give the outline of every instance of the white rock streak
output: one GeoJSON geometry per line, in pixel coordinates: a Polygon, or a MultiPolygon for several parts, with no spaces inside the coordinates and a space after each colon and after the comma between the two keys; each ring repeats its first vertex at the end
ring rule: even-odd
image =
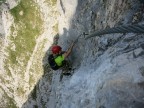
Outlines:
{"type": "Polygon", "coordinates": [[[46,0],[36,0],[38,1],[34,1],[40,6],[40,8],[42,19],[44,22],[43,29],[44,33],[37,38],[35,47],[29,61],[28,62],[26,67],[26,71],[24,77],[25,75],[24,79],[25,83],[24,85],[24,89],[27,91],[29,91],[29,92],[26,93],[28,96],[30,92],[29,80],[30,76],[30,71],[29,71],[31,67],[33,62],[31,62],[35,59],[34,56],[37,51],[40,44],[44,39],[48,39],[49,43],[48,41],[47,45],[45,45],[46,48],[44,49],[47,49],[48,51],[48,49],[53,42],[53,38],[54,34],[53,32],[52,25],[56,23],[57,20],[55,19],[56,20],[51,20],[52,17],[48,17],[49,15],[50,13],[51,15],[51,10],[52,10],[54,9],[50,9],[44,2],[46,0]]]}

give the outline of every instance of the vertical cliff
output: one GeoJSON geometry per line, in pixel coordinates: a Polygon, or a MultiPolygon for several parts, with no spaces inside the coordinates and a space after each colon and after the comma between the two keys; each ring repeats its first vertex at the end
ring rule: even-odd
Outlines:
{"type": "Polygon", "coordinates": [[[56,2],[54,1],[44,1],[23,0],[19,1],[3,0],[5,1],[1,1],[0,24],[1,33],[0,34],[0,55],[1,53],[0,62],[0,88],[1,94],[0,98],[1,102],[0,103],[1,107],[8,107],[6,108],[15,107],[21,107],[24,102],[28,99],[28,96],[32,90],[33,90],[35,85],[44,73],[42,60],[45,53],[47,49],[53,42],[53,38],[57,33],[57,16],[58,14],[56,8],[56,2]]]}
{"type": "Polygon", "coordinates": [[[47,59],[51,45],[58,44],[62,46],[63,50],[66,50],[71,42],[75,40],[80,34],[84,32],[88,34],[91,34],[96,31],[118,26],[125,25],[143,24],[143,11],[144,13],[143,7],[144,5],[142,1],[132,0],[124,0],[120,1],[114,0],[109,1],[107,0],[37,0],[34,1],[24,0],[18,1],[4,0],[1,1],[0,22],[0,90],[1,93],[0,98],[0,105],[5,108],[15,107],[30,108],[106,108],[143,108],[144,104],[143,99],[144,95],[143,91],[144,73],[144,38],[143,34],[137,33],[125,33],[107,34],[86,39],[87,36],[81,36],[74,48],[72,53],[69,58],[74,69],[72,76],[64,76],[61,82],[60,80],[61,70],[56,71],[50,70],[47,59]]]}

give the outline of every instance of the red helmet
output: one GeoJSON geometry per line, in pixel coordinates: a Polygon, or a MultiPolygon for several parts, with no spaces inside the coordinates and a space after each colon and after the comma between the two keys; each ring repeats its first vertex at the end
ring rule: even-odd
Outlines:
{"type": "Polygon", "coordinates": [[[62,48],[60,46],[56,45],[52,47],[52,50],[53,54],[58,54],[61,50],[62,48]]]}

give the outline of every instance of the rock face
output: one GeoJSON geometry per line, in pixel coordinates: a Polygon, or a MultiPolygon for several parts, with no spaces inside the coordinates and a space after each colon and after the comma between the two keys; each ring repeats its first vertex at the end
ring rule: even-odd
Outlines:
{"type": "MultiPolygon", "coordinates": [[[[131,34],[118,34],[106,35],[99,37],[97,37],[87,40],[83,38],[79,40],[79,42],[76,46],[72,55],[72,59],[74,62],[75,67],[80,67],[76,71],[74,75],[68,80],[63,82],[59,87],[58,85],[53,89],[57,95],[53,95],[58,103],[52,108],[68,108],[66,107],[75,108],[122,108],[120,107],[127,108],[142,108],[144,104],[143,99],[144,94],[143,91],[143,83],[142,85],[144,79],[142,74],[143,62],[143,50],[142,46],[144,41],[143,34],[139,35],[130,33],[131,34]]],[[[92,33],[92,31],[120,25],[125,24],[132,24],[137,22],[133,22],[133,18],[137,12],[141,12],[141,6],[135,1],[128,1],[124,0],[123,2],[114,0],[112,1],[95,1],[91,2],[87,1],[79,1],[75,14],[72,19],[71,28],[66,30],[70,36],[67,40],[70,40],[72,36],[77,36],[73,33],[84,31],[88,33],[92,33]]],[[[66,39],[61,39],[60,44],[65,43],[66,39]]],[[[142,23],[143,21],[139,19],[139,23],[142,23]]],[[[65,37],[65,34],[62,36],[65,37]]]]}
{"type": "MultiPolygon", "coordinates": [[[[11,14],[8,12],[6,13],[7,21],[11,20],[12,21],[10,25],[6,27],[6,21],[0,22],[3,27],[0,27],[2,36],[1,35],[2,48],[0,53],[3,55],[0,59],[1,66],[0,69],[0,83],[1,101],[0,105],[6,107],[37,108],[35,107],[42,108],[143,108],[144,104],[144,91],[143,93],[144,85],[144,38],[143,34],[136,34],[132,33],[124,34],[113,34],[90,38],[86,40],[86,36],[81,36],[76,44],[70,57],[69,58],[72,64],[75,69],[72,76],[64,76],[60,83],[60,78],[61,70],[54,72],[51,70],[47,64],[47,57],[50,51],[50,46],[58,43],[53,41],[58,40],[57,31],[59,34],[58,44],[62,46],[64,51],[68,48],[69,44],[77,38],[77,36],[84,32],[91,34],[95,31],[107,28],[130,24],[143,24],[143,4],[136,0],[124,0],[120,1],[114,0],[109,1],[107,0],[62,0],[54,1],[51,3],[46,0],[38,0],[31,4],[29,9],[34,9],[33,6],[35,4],[37,14],[32,17],[28,24],[22,21],[26,21],[20,16],[26,16],[25,12],[21,7],[19,11],[11,9],[11,14]],[[19,28],[29,28],[31,30],[39,30],[38,26],[42,26],[40,29],[41,33],[37,32],[38,36],[30,36],[35,42],[32,52],[28,50],[33,40],[30,41],[24,39],[25,35],[21,34],[22,36],[18,38],[19,28]],[[8,55],[14,59],[17,49],[17,36],[19,41],[29,41],[20,47],[25,49],[25,53],[20,53],[24,58],[29,57],[25,65],[24,63],[25,59],[18,56],[17,55],[15,64],[15,60],[7,61],[8,55]],[[19,13],[18,18],[19,22],[15,22],[15,11],[19,13]],[[7,44],[5,46],[4,36],[7,40],[7,44]],[[4,56],[7,62],[4,62],[4,56]],[[40,24],[35,22],[41,21],[40,24]],[[8,71],[12,74],[9,76],[8,71]],[[7,29],[7,32],[2,31],[7,29]],[[36,17],[39,20],[35,20],[36,17]]],[[[25,3],[23,0],[21,3],[25,3]]],[[[25,34],[29,32],[24,32],[25,34]]],[[[17,7],[21,6],[22,4],[17,7]]]]}
{"type": "MultiPolygon", "coordinates": [[[[0,48],[0,88],[1,95],[0,96],[0,107],[7,108],[17,107],[21,108],[24,103],[27,100],[28,96],[34,88],[35,85],[43,74],[44,73],[43,69],[43,65],[46,65],[42,61],[44,55],[47,50],[53,42],[53,38],[57,33],[57,15],[55,6],[55,2],[52,3],[48,1],[44,3],[44,1],[43,0],[39,1],[35,1],[23,0],[19,1],[15,0],[8,0],[6,1],[4,0],[0,7],[1,8],[0,13],[0,48]],[[55,18],[54,21],[50,19],[55,18]]],[[[35,97],[35,95],[32,96],[35,97]]]]}
{"type": "MultiPolygon", "coordinates": [[[[143,62],[143,50],[142,46],[144,41],[143,34],[136,34],[130,33],[128,34],[119,34],[105,35],[100,37],[96,37],[86,40],[84,36],[81,37],[75,47],[71,56],[71,59],[74,67],[76,67],[75,72],[71,78],[66,78],[60,83],[57,79],[59,74],[54,73],[53,80],[54,80],[51,93],[50,100],[46,105],[47,108],[51,107],[52,108],[123,108],[142,108],[144,104],[143,99],[144,94],[143,91],[143,84],[144,79],[142,74],[143,62]]],[[[59,41],[59,44],[64,45],[64,48],[68,47],[69,43],[77,37],[79,33],[85,32],[90,34],[94,31],[116,26],[128,24],[141,23],[143,22],[142,18],[133,21],[135,15],[140,12],[142,17],[142,14],[141,5],[135,0],[131,1],[127,0],[121,1],[111,0],[113,1],[106,1],[98,0],[89,1],[79,0],[77,5],[77,2],[72,6],[78,5],[76,9],[72,9],[71,6],[67,6],[66,4],[71,4],[70,1],[62,0],[59,5],[61,8],[61,16],[66,16],[61,20],[60,18],[59,30],[62,35],[59,41]],[[68,16],[69,12],[74,12],[71,20],[69,22],[68,16]]]]}
{"type": "Polygon", "coordinates": [[[9,10],[9,4],[6,3],[2,0],[0,4],[0,77],[1,75],[0,80],[0,94],[1,92],[0,97],[0,107],[1,107],[5,108],[9,106],[9,105],[6,104],[11,104],[11,106],[13,106],[14,105],[12,101],[11,97],[7,96],[12,94],[9,92],[4,91],[6,90],[6,87],[3,81],[4,81],[4,58],[5,60],[4,53],[4,49],[6,45],[6,43],[7,43],[5,39],[6,39],[6,34],[10,33],[9,32],[9,30],[5,27],[9,27],[12,21],[6,22],[11,19],[10,15],[6,12],[9,10]],[[7,14],[7,19],[5,19],[6,17],[5,17],[6,15],[7,14]],[[11,100],[11,103],[10,102],[11,100]]]}

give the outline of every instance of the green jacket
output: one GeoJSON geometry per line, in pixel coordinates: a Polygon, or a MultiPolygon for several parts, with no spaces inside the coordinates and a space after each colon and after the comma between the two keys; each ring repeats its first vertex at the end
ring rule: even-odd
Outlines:
{"type": "Polygon", "coordinates": [[[62,66],[64,64],[62,64],[64,60],[64,55],[60,55],[56,57],[55,60],[55,61],[58,66],[62,66]]]}

